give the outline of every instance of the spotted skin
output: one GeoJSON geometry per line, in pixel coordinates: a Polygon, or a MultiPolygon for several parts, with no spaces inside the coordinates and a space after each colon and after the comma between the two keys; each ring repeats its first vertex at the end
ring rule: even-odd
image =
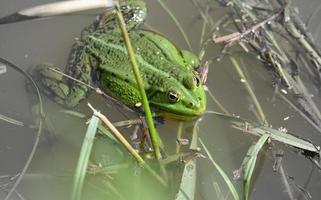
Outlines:
{"type": "MultiPolygon", "coordinates": [[[[206,98],[203,85],[199,81],[199,76],[196,70],[200,64],[198,59],[195,55],[188,51],[180,50],[170,41],[165,37],[158,33],[140,28],[146,17],[147,10],[144,2],[140,0],[127,0],[121,8],[133,47],[135,51],[136,59],[139,65],[145,89],[147,93],[149,101],[156,111],[160,111],[170,113],[177,115],[198,116],[204,112],[206,105],[206,98]]],[[[115,13],[111,13],[90,25],[82,31],[80,39],[73,45],[65,71],[65,73],[88,84],[96,84],[106,92],[126,105],[130,107],[135,107],[141,100],[140,94],[135,81],[128,55],[118,23],[115,13]]],[[[74,81],[56,74],[56,78],[46,67],[42,66],[37,68],[37,73],[41,75],[42,88],[45,90],[46,94],[53,96],[55,101],[68,107],[75,107],[81,100],[85,98],[88,91],[87,87],[74,81]]]]}

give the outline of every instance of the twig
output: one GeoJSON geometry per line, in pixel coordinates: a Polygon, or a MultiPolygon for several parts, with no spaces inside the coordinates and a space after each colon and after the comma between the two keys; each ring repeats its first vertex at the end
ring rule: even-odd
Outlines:
{"type": "MultiPolygon", "coordinates": [[[[217,44],[220,43],[230,43],[234,42],[243,38],[247,35],[254,32],[259,28],[263,26],[267,23],[274,20],[274,19],[280,15],[281,11],[279,11],[261,22],[251,27],[245,31],[241,33],[239,32],[231,33],[231,34],[219,37],[213,36],[213,42],[217,44]]],[[[282,10],[283,12],[283,9],[282,10]]]]}

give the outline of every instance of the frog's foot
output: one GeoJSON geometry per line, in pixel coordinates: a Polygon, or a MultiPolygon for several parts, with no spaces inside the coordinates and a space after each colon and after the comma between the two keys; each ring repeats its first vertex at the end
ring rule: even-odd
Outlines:
{"type": "Polygon", "coordinates": [[[38,65],[35,69],[33,74],[35,75],[38,81],[38,85],[41,91],[58,103],[69,108],[74,107],[83,99],[85,98],[88,90],[86,86],[75,84],[70,81],[65,77],[63,75],[52,70],[49,68],[53,68],[59,71],[56,67],[50,64],[41,64],[43,65],[38,65]]]}

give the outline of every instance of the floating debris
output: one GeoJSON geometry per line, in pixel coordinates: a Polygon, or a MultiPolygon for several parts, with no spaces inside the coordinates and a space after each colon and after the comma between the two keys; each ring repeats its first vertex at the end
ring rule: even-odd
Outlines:
{"type": "Polygon", "coordinates": [[[0,64],[0,75],[3,74],[7,72],[7,68],[6,65],[2,64],[1,62],[0,64]]]}
{"type": "Polygon", "coordinates": [[[288,94],[287,90],[283,89],[280,90],[280,91],[285,94],[288,94]]]}
{"type": "Polygon", "coordinates": [[[289,116],[288,116],[283,119],[285,121],[286,121],[291,117],[289,116]]]}
{"type": "Polygon", "coordinates": [[[177,138],[176,143],[180,145],[188,145],[189,144],[189,140],[184,138],[177,138]]]}

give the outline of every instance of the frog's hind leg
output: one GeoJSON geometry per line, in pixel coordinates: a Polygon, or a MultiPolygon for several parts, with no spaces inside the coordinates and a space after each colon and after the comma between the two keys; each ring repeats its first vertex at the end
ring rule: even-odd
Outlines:
{"type": "Polygon", "coordinates": [[[34,72],[38,79],[40,83],[40,88],[44,93],[52,98],[56,102],[68,108],[75,107],[81,100],[85,99],[85,98],[89,90],[89,88],[84,84],[79,83],[73,79],[75,79],[87,84],[90,84],[92,79],[91,75],[92,73],[91,64],[89,56],[87,55],[81,42],[76,42],[73,46],[71,50],[65,72],[67,76],[63,73],[59,73],[49,68],[57,69],[54,65],[50,64],[45,64],[37,66],[34,72]]]}
{"type": "Polygon", "coordinates": [[[76,83],[73,83],[64,76],[63,73],[58,73],[50,69],[51,68],[58,70],[54,65],[48,64],[41,64],[43,65],[38,65],[34,71],[34,76],[35,74],[39,84],[40,90],[48,96],[57,103],[69,108],[75,107],[79,102],[85,98],[88,91],[87,86],[76,83]]]}

